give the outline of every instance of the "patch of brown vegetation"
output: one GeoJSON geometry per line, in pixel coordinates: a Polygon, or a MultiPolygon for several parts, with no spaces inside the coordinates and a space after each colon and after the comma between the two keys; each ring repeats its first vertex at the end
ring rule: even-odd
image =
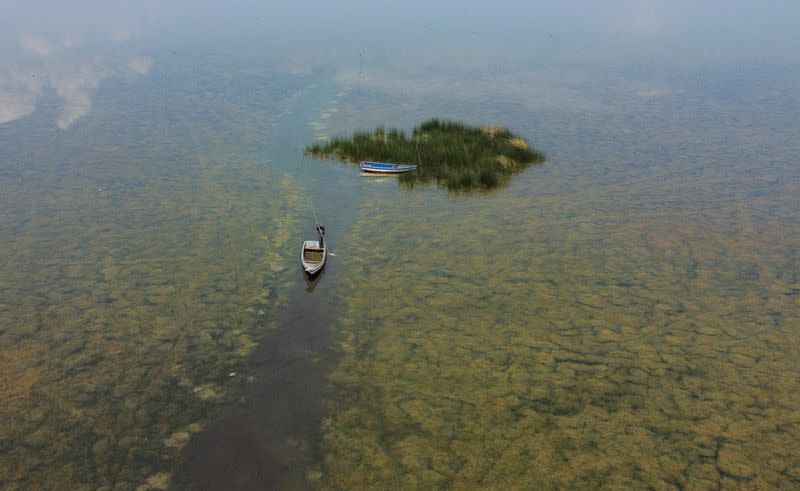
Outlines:
{"type": "Polygon", "coordinates": [[[497,126],[486,125],[481,127],[481,129],[486,136],[493,138],[502,133],[505,130],[501,127],[497,126]]]}
{"type": "Polygon", "coordinates": [[[505,169],[509,170],[513,170],[517,168],[519,164],[517,161],[504,155],[499,155],[495,158],[501,166],[505,169]]]}
{"type": "Polygon", "coordinates": [[[513,137],[507,139],[508,143],[517,148],[525,150],[529,149],[529,146],[525,139],[520,137],[513,137]]]}

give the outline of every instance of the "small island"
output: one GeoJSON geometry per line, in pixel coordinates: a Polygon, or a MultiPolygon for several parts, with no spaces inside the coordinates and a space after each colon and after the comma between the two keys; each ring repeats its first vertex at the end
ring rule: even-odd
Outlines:
{"type": "Polygon", "coordinates": [[[474,191],[489,190],[506,183],[515,174],[528,167],[545,161],[545,154],[529,146],[526,140],[505,128],[494,126],[473,126],[457,121],[437,119],[431,119],[414,128],[410,137],[401,129],[379,127],[373,132],[357,132],[350,138],[336,137],[325,143],[316,143],[305,148],[305,154],[318,158],[334,157],[346,162],[372,161],[417,164],[417,170],[399,176],[400,181],[410,186],[432,182],[451,191],[474,191]]]}

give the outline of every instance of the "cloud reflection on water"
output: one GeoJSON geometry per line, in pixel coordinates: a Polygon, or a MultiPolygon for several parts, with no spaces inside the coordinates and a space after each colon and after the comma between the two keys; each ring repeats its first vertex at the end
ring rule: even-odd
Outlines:
{"type": "Polygon", "coordinates": [[[123,38],[116,29],[96,43],[85,42],[79,36],[68,34],[57,36],[47,36],[35,34],[27,34],[17,37],[15,46],[0,55],[3,62],[0,71],[0,125],[28,116],[35,111],[37,103],[48,89],[52,89],[60,101],[62,106],[55,123],[64,130],[89,113],[92,105],[92,94],[104,80],[113,77],[133,78],[148,75],[154,60],[145,56],[116,52],[123,38]]]}
{"type": "Polygon", "coordinates": [[[65,129],[90,111],[93,91],[107,78],[147,75],[153,62],[135,55],[103,57],[87,52],[88,39],[114,50],[147,36],[159,36],[164,43],[185,39],[220,47],[235,45],[267,54],[283,69],[304,75],[319,67],[333,68],[335,79],[344,84],[398,95],[447,96],[474,101],[476,96],[518,103],[535,110],[555,107],[576,111],[603,110],[603,90],[622,91],[633,100],[666,95],[677,90],[666,80],[671,68],[763,60],[790,65],[796,63],[799,43],[792,20],[800,12],[794,2],[783,1],[769,10],[739,0],[698,5],[684,1],[582,0],[569,5],[551,1],[527,3],[507,0],[492,3],[450,0],[434,3],[412,0],[397,6],[378,6],[367,0],[352,0],[334,4],[317,0],[296,4],[261,4],[247,0],[236,0],[225,4],[204,0],[190,3],[181,0],[167,4],[146,0],[130,5],[84,0],[80,9],[50,0],[11,1],[0,23],[0,124],[32,114],[44,90],[52,88],[65,105],[56,123],[65,129]],[[627,72],[614,78],[608,67],[627,72]],[[649,75],[629,84],[631,75],[649,75]],[[607,80],[593,79],[605,70],[607,80]]]}

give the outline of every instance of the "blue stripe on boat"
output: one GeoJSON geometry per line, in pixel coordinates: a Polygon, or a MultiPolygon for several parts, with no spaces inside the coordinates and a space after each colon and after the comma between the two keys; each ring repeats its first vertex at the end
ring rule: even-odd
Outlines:
{"type": "Polygon", "coordinates": [[[379,168],[392,168],[396,167],[396,164],[385,163],[373,162],[363,162],[364,165],[379,168]]]}
{"type": "Polygon", "coordinates": [[[384,169],[409,168],[414,168],[417,166],[413,164],[395,164],[391,163],[371,162],[367,162],[365,161],[360,163],[360,167],[366,167],[384,169]]]}

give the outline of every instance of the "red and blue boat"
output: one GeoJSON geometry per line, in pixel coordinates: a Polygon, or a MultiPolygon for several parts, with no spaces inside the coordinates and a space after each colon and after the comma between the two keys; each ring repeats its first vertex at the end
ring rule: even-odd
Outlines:
{"type": "Polygon", "coordinates": [[[362,161],[359,165],[362,172],[377,174],[397,174],[412,171],[416,169],[418,165],[408,164],[384,163],[362,161]]]}

